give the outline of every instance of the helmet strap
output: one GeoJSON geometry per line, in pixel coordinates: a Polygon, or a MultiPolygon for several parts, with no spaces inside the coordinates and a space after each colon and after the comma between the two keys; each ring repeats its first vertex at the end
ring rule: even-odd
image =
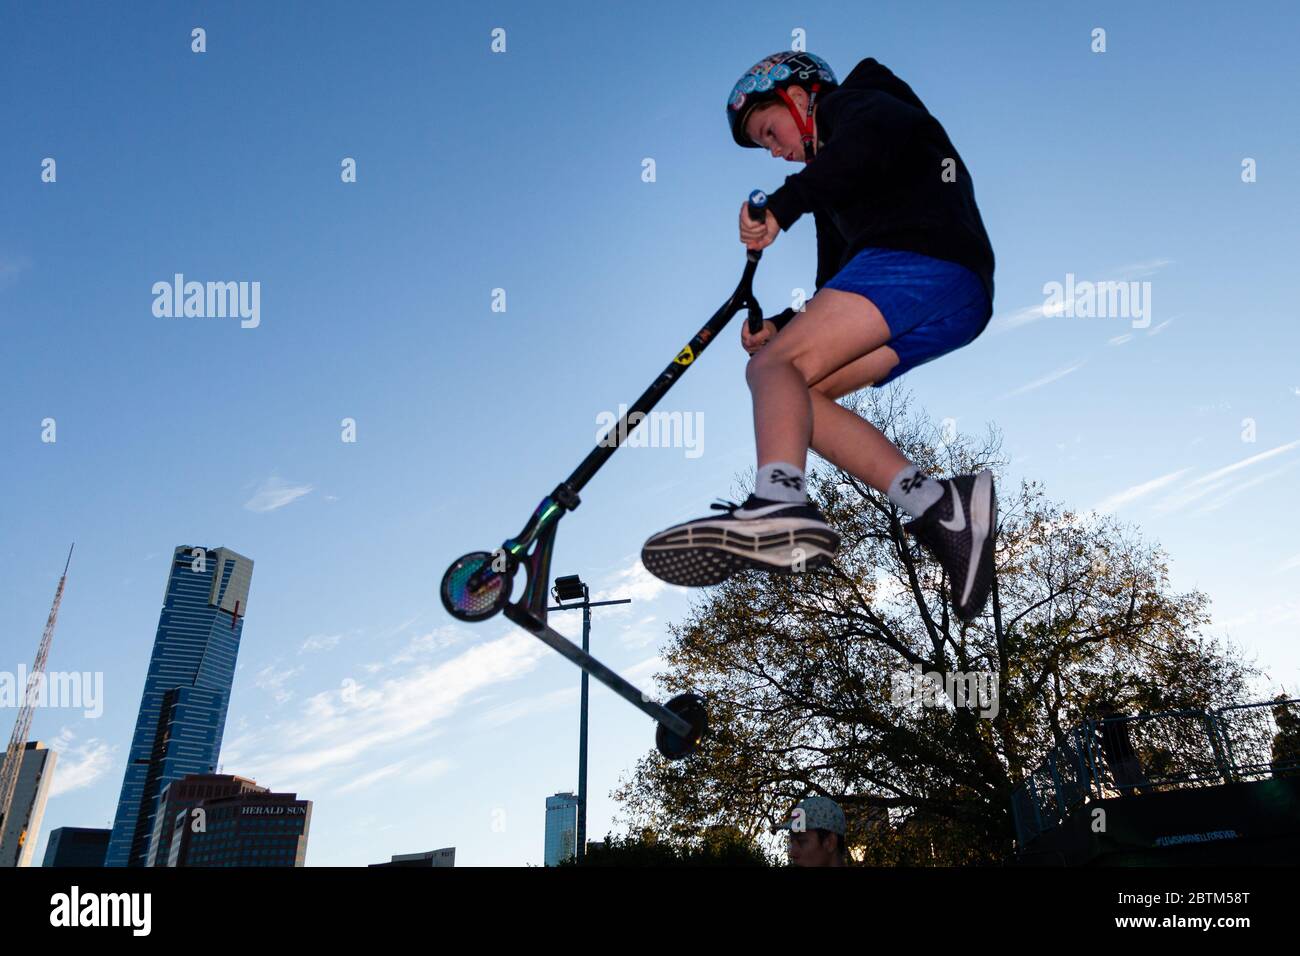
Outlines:
{"type": "Polygon", "coordinates": [[[796,105],[786,89],[782,88],[776,91],[778,96],[784,101],[791,113],[801,134],[805,161],[811,161],[815,153],[815,120],[813,113],[818,93],[820,89],[820,83],[814,83],[809,91],[808,102],[805,115],[801,116],[796,105]]]}

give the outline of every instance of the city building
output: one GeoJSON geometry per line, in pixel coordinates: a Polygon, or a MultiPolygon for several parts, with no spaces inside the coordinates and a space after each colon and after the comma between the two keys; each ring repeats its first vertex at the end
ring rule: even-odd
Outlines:
{"type": "Polygon", "coordinates": [[[188,775],[216,771],[251,581],[253,561],[226,548],[178,547],[173,552],[161,613],[129,753],[105,866],[145,866],[161,794],[167,785],[188,775]]]}
{"type": "Polygon", "coordinates": [[[562,792],[546,798],[546,811],[544,857],[544,866],[554,866],[576,855],[576,843],[578,800],[572,792],[562,792]]]}
{"type": "Polygon", "coordinates": [[[171,848],[174,835],[183,832],[183,818],[190,817],[189,811],[210,798],[233,796],[247,792],[269,793],[268,788],[259,786],[252,780],[234,775],[214,774],[193,774],[165,785],[160,798],[161,813],[156,814],[145,866],[170,866],[171,848]]]}
{"type": "Polygon", "coordinates": [[[51,831],[46,850],[43,867],[103,867],[111,833],[111,829],[101,828],[60,827],[51,831]]]}
{"type": "Polygon", "coordinates": [[[12,800],[8,814],[4,818],[3,831],[0,835],[0,867],[30,867],[39,836],[39,831],[57,758],[56,754],[39,741],[28,741],[24,749],[12,800]]]}
{"type": "Polygon", "coordinates": [[[310,826],[312,801],[298,799],[296,793],[277,793],[259,787],[230,795],[204,798],[177,814],[168,850],[167,867],[299,867],[304,865],[310,826]]]}
{"type": "Polygon", "coordinates": [[[390,862],[368,865],[372,868],[381,867],[455,867],[455,847],[450,847],[421,853],[394,855],[390,862]]]}

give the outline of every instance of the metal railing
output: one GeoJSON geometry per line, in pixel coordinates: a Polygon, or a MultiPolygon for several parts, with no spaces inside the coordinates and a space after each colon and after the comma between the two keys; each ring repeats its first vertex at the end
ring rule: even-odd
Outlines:
{"type": "Polygon", "coordinates": [[[1057,826],[1080,805],[1099,799],[1300,774],[1300,699],[1290,698],[1207,710],[1192,709],[1133,716],[1116,715],[1084,722],[1073,728],[1012,793],[1012,807],[1018,843],[1021,848],[1037,836],[1057,826]]]}

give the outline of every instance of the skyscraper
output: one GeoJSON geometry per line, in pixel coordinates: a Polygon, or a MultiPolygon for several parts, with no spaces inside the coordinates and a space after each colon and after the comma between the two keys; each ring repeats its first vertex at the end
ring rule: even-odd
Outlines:
{"type": "Polygon", "coordinates": [[[576,855],[576,844],[578,800],[572,792],[562,792],[546,798],[546,811],[544,861],[544,866],[554,866],[576,855]]]}
{"type": "Polygon", "coordinates": [[[297,793],[278,793],[255,785],[232,794],[206,797],[177,813],[165,861],[159,856],[158,865],[178,867],[299,867],[304,866],[313,801],[297,799],[297,793]],[[195,826],[199,813],[203,824],[195,826]]]}
{"type": "MultiPolygon", "coordinates": [[[[266,793],[269,789],[258,785],[253,780],[235,775],[217,774],[194,774],[169,783],[162,788],[145,865],[151,867],[172,865],[172,843],[179,832],[183,837],[191,810],[209,799],[233,796],[248,792],[266,793]]],[[[185,855],[179,854],[177,859],[183,859],[185,855]]]]}
{"type": "Polygon", "coordinates": [[[393,855],[389,862],[376,864],[369,864],[369,868],[412,868],[416,867],[433,868],[455,868],[455,847],[448,847],[441,849],[419,853],[393,855]]]}
{"type": "Polygon", "coordinates": [[[56,761],[56,754],[39,741],[29,741],[25,745],[9,812],[4,821],[3,831],[0,835],[0,867],[30,867],[36,845],[56,761]]]}
{"type": "Polygon", "coordinates": [[[228,549],[182,546],[175,549],[107,855],[105,866],[145,866],[162,787],[189,774],[216,771],[251,580],[253,561],[228,549]]]}
{"type": "Polygon", "coordinates": [[[62,827],[51,830],[44,860],[44,867],[103,867],[111,831],[107,829],[93,828],[62,827]]]}

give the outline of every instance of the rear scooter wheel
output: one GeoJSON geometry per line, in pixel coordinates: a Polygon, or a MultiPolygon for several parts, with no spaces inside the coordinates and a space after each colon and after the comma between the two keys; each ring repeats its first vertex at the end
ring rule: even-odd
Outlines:
{"type": "Polygon", "coordinates": [[[500,612],[510,598],[512,575],[511,571],[501,572],[493,570],[492,565],[495,556],[488,552],[473,552],[460,557],[446,571],[441,582],[440,595],[445,608],[456,619],[467,622],[475,622],[485,620],[500,612]]]}
{"type": "Polygon", "coordinates": [[[673,698],[664,704],[665,708],[687,721],[691,728],[689,736],[681,737],[660,724],[656,731],[656,746],[660,753],[669,760],[677,760],[682,759],[696,752],[708,731],[707,709],[703,698],[693,693],[684,693],[673,698]]]}

